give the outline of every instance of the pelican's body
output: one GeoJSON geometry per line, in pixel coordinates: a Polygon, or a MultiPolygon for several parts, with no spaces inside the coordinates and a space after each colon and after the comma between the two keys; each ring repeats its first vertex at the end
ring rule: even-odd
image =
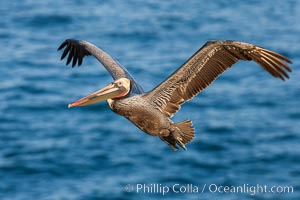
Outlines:
{"type": "Polygon", "coordinates": [[[157,136],[169,145],[174,150],[178,150],[177,145],[186,150],[185,144],[192,140],[194,136],[194,131],[191,120],[186,120],[175,124],[170,118],[178,111],[183,103],[191,99],[214,81],[223,72],[239,60],[254,60],[273,76],[283,80],[288,77],[287,72],[292,72],[285,62],[291,63],[288,59],[280,54],[250,44],[233,41],[212,41],[207,43],[175,72],[159,85],[149,92],[145,93],[142,88],[127,71],[103,51],[90,43],[80,40],[67,39],[58,49],[65,49],[62,55],[62,60],[68,53],[67,65],[73,60],[72,64],[73,68],[78,62],[79,67],[82,63],[83,57],[87,55],[93,55],[100,61],[113,77],[114,82],[103,88],[69,105],[69,107],[89,105],[101,101],[106,100],[110,108],[116,113],[126,118],[136,125],[141,130],[153,136],[157,136]]]}
{"type": "Polygon", "coordinates": [[[141,97],[141,95],[137,95],[128,98],[116,100],[108,99],[108,104],[112,110],[118,114],[123,116],[128,119],[132,122],[139,128],[143,131],[151,135],[155,136],[159,136],[160,131],[170,128],[171,121],[158,110],[153,108],[150,104],[141,97]]]}

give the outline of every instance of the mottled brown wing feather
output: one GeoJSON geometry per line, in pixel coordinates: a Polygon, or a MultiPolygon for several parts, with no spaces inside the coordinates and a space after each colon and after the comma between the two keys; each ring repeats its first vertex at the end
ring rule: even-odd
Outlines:
{"type": "Polygon", "coordinates": [[[292,71],[286,64],[292,62],[282,55],[272,51],[246,43],[234,41],[209,41],[200,49],[186,62],[175,72],[159,85],[151,91],[145,94],[144,97],[148,99],[154,107],[158,109],[168,117],[172,117],[180,108],[181,104],[191,99],[201,91],[211,84],[213,81],[227,69],[240,60],[253,60],[272,75],[277,78],[284,80],[289,77],[287,73],[292,71]]]}

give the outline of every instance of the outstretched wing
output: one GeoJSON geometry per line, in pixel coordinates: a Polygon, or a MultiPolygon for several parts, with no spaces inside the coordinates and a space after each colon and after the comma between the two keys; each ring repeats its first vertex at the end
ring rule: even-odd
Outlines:
{"type": "Polygon", "coordinates": [[[163,82],[151,91],[142,96],[147,99],[154,107],[158,109],[167,116],[170,117],[180,109],[181,104],[191,99],[201,91],[211,84],[213,81],[227,69],[240,60],[253,60],[272,75],[277,78],[284,80],[289,77],[287,73],[292,71],[286,64],[292,62],[282,55],[277,53],[260,47],[245,43],[234,41],[209,41],[176,71],[163,82]]]}
{"type": "Polygon", "coordinates": [[[81,65],[85,56],[87,56],[91,55],[95,56],[98,61],[103,64],[103,65],[111,75],[112,76],[114,80],[125,77],[132,80],[134,82],[133,87],[134,92],[137,93],[143,93],[143,91],[140,85],[136,83],[136,82],[126,69],[119,64],[110,56],[105,52],[94,45],[88,42],[82,40],[68,39],[67,39],[59,46],[58,50],[63,50],[61,49],[65,48],[61,57],[61,60],[65,58],[68,54],[66,65],[67,65],[72,62],[72,67],[76,66],[76,64],[81,65]]]}

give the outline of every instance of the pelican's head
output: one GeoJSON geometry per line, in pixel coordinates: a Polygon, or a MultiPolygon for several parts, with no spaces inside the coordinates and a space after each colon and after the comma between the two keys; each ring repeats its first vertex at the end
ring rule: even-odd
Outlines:
{"type": "Polygon", "coordinates": [[[131,86],[131,82],[129,79],[125,78],[119,78],[107,86],[97,91],[78,100],[68,105],[68,107],[83,106],[96,103],[104,100],[121,98],[125,96],[130,92],[131,86]]]}

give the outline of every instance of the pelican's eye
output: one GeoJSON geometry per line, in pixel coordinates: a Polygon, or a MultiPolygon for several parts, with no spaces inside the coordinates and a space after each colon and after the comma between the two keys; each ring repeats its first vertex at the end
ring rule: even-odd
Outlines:
{"type": "Polygon", "coordinates": [[[122,82],[117,82],[117,86],[121,87],[123,85],[122,82]]]}

